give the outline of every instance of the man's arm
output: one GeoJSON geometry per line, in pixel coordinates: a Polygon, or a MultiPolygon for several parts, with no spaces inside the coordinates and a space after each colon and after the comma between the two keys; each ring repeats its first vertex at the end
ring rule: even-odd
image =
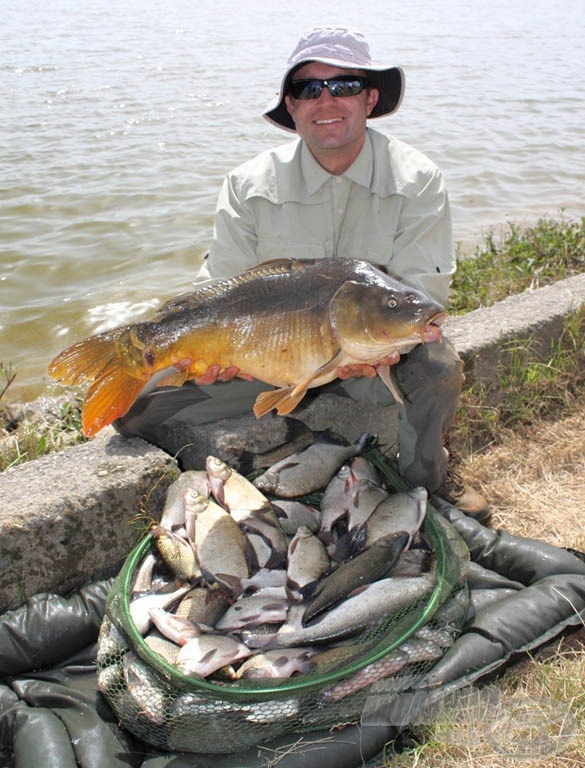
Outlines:
{"type": "Polygon", "coordinates": [[[251,208],[240,200],[237,179],[232,173],[224,179],[217,201],[213,236],[209,253],[195,279],[196,284],[211,279],[229,277],[239,274],[258,263],[256,254],[257,238],[255,225],[251,208]]]}
{"type": "Polygon", "coordinates": [[[394,242],[392,258],[388,266],[390,272],[398,278],[420,289],[433,299],[444,305],[448,302],[449,287],[456,265],[453,243],[451,218],[448,197],[441,172],[436,169],[412,198],[406,200],[402,209],[394,242]]]}

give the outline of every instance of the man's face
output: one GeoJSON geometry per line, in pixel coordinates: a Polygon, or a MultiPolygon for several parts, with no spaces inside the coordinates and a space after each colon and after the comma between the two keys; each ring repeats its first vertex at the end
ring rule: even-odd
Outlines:
{"type": "MultiPolygon", "coordinates": [[[[319,98],[307,100],[295,99],[288,93],[285,98],[285,104],[294,122],[297,131],[318,161],[326,167],[322,160],[332,153],[338,154],[345,153],[354,160],[363,145],[367,118],[377,102],[379,93],[376,88],[366,89],[354,96],[342,97],[334,97],[324,88],[319,98]]],[[[341,75],[353,74],[358,75],[363,74],[360,70],[335,67],[317,62],[310,62],[295,72],[293,80],[317,78],[326,79],[341,75]]]]}

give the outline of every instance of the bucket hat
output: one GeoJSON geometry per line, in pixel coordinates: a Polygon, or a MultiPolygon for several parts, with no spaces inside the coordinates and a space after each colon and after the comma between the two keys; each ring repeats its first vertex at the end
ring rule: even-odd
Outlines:
{"type": "Polygon", "coordinates": [[[302,35],[288,60],[286,72],[282,79],[280,90],[263,115],[268,121],[288,131],[295,131],[295,125],[287,110],[284,99],[295,71],[303,64],[316,61],[338,67],[364,70],[372,83],[379,91],[379,100],[369,116],[373,118],[391,114],[397,110],[404,94],[405,82],[403,70],[399,67],[373,62],[371,58],[369,45],[362,33],[356,30],[342,27],[320,26],[309,30],[302,35]]]}

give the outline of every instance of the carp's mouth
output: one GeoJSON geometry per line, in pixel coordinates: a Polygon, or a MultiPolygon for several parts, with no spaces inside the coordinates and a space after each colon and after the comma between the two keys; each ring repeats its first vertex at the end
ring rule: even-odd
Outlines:
{"type": "Polygon", "coordinates": [[[442,331],[441,327],[446,318],[446,312],[439,312],[428,321],[422,331],[421,335],[421,339],[423,343],[438,341],[441,339],[442,331]]]}

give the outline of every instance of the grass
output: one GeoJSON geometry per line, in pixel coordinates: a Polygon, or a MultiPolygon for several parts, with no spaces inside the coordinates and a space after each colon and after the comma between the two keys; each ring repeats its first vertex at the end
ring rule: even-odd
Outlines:
{"type": "Polygon", "coordinates": [[[585,691],[582,684],[585,673],[585,657],[582,646],[571,646],[571,636],[563,638],[541,658],[530,658],[509,669],[497,683],[480,687],[471,686],[449,696],[432,711],[429,723],[412,728],[410,746],[396,755],[392,750],[392,745],[388,743],[382,767],[394,768],[472,768],[479,765],[494,768],[549,768],[553,766],[571,768],[584,765],[585,745],[585,691]]]}
{"type": "MultiPolygon", "coordinates": [[[[509,429],[523,429],[545,417],[552,421],[569,413],[585,392],[585,306],[568,315],[560,336],[545,345],[535,337],[518,337],[506,343],[500,351],[499,370],[494,372],[492,381],[477,381],[463,391],[455,423],[449,435],[449,448],[457,455],[467,455],[498,443],[509,429]]],[[[471,257],[458,254],[458,266],[452,283],[449,310],[452,314],[461,314],[490,305],[511,295],[558,281],[585,271],[585,217],[578,221],[543,219],[533,227],[523,228],[510,224],[497,241],[494,232],[486,233],[483,247],[477,247],[471,257]]]]}
{"type": "Polygon", "coordinates": [[[458,253],[457,270],[451,285],[449,311],[454,314],[461,314],[482,307],[490,306],[508,296],[558,281],[585,271],[585,217],[578,221],[545,219],[540,219],[534,227],[523,228],[510,224],[498,242],[494,233],[489,231],[484,237],[484,246],[476,248],[471,258],[458,253]]]}
{"type": "Polygon", "coordinates": [[[58,405],[57,411],[48,416],[40,416],[32,421],[24,420],[17,425],[6,422],[4,428],[5,436],[0,442],[0,472],[12,467],[35,459],[73,444],[84,442],[86,438],[82,435],[81,426],[81,415],[80,402],[73,398],[58,405]]]}
{"type": "Polygon", "coordinates": [[[500,443],[511,429],[527,429],[545,419],[553,421],[573,412],[577,404],[585,395],[585,305],[566,316],[561,334],[544,344],[533,336],[525,338],[517,337],[505,344],[500,351],[500,372],[490,381],[476,381],[462,393],[455,422],[449,436],[449,446],[456,455],[468,455],[500,443]]]}

